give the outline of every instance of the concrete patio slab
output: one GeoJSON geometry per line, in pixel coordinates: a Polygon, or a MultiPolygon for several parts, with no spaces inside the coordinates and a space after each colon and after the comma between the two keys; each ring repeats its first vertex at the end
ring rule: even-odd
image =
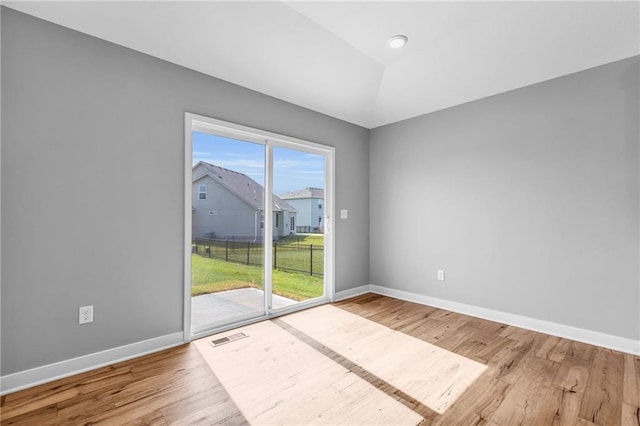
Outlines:
{"type": "MultiPolygon", "coordinates": [[[[263,290],[252,288],[243,288],[196,296],[191,298],[191,330],[198,330],[206,329],[207,325],[239,316],[253,313],[260,314],[264,310],[263,306],[264,294],[263,290]]],[[[288,306],[297,303],[297,301],[273,294],[272,299],[273,308],[278,308],[288,306]]]]}

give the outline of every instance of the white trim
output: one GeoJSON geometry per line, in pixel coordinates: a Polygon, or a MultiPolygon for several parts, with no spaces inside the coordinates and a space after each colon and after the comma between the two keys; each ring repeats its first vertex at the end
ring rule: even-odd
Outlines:
{"type": "Polygon", "coordinates": [[[214,323],[210,328],[195,331],[192,340],[196,340],[204,338],[230,330],[239,328],[248,325],[279,317],[291,313],[296,312],[302,309],[306,309],[322,305],[329,303],[329,300],[325,298],[317,298],[300,302],[294,305],[278,308],[274,310],[266,316],[246,317],[232,323],[223,323],[217,327],[214,323]]]}
{"type": "Polygon", "coordinates": [[[442,299],[375,285],[369,285],[370,291],[374,293],[421,304],[435,307],[463,314],[485,319],[555,336],[615,350],[640,356],[640,341],[571,326],[523,316],[442,299]]]}
{"type": "Polygon", "coordinates": [[[207,195],[208,189],[206,184],[198,184],[197,188],[198,192],[197,190],[198,195],[197,198],[198,201],[203,200],[207,200],[207,195]],[[206,196],[203,198],[201,198],[200,195],[203,194],[206,196]],[[204,188],[204,191],[202,191],[202,188],[204,188]]]}
{"type": "Polygon", "coordinates": [[[256,310],[255,312],[234,316],[234,322],[230,324],[227,319],[217,321],[206,324],[191,330],[191,337],[192,341],[207,336],[231,329],[258,322],[263,321],[270,318],[264,313],[264,310],[256,310]]]}
{"type": "Polygon", "coordinates": [[[365,285],[357,287],[341,291],[335,293],[335,301],[339,301],[358,296],[371,292],[370,285],[365,285]]]}
{"type": "Polygon", "coordinates": [[[191,341],[191,264],[192,242],[192,193],[193,189],[192,162],[192,123],[194,119],[194,115],[190,113],[185,113],[185,118],[184,129],[185,133],[184,156],[184,204],[183,208],[184,216],[184,232],[183,284],[184,288],[183,297],[183,342],[187,343],[191,341]]]}
{"type": "Polygon", "coordinates": [[[276,318],[287,314],[314,307],[330,303],[329,299],[325,297],[317,297],[319,298],[310,299],[298,302],[294,304],[272,309],[268,317],[268,319],[276,318]]]}
{"type": "Polygon", "coordinates": [[[3,395],[88,371],[173,347],[183,344],[183,332],[174,333],[98,352],[11,374],[0,377],[0,395],[3,395]]]}
{"type": "Polygon", "coordinates": [[[272,305],[272,276],[273,254],[272,250],[273,240],[273,188],[273,147],[269,141],[266,141],[265,146],[264,187],[264,206],[265,212],[264,216],[263,251],[264,257],[263,274],[263,288],[265,315],[269,316],[272,305]]]}
{"type": "Polygon", "coordinates": [[[335,149],[331,149],[325,156],[325,178],[324,207],[323,214],[325,218],[324,229],[325,227],[324,238],[324,242],[325,248],[329,246],[329,251],[325,250],[324,276],[325,286],[325,294],[331,302],[335,300],[335,222],[333,218],[335,214],[335,149]]]}
{"type": "Polygon", "coordinates": [[[336,150],[333,146],[326,145],[293,137],[267,131],[209,117],[191,113],[185,113],[186,118],[194,125],[193,129],[202,132],[209,132],[231,138],[236,139],[240,138],[245,141],[254,142],[264,144],[266,139],[276,145],[288,148],[300,149],[304,151],[321,154],[325,153],[329,150],[336,150]]]}

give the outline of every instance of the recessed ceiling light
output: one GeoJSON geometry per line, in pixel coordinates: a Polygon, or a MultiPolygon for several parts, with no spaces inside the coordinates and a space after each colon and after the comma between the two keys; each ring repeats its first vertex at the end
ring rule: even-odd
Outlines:
{"type": "Polygon", "coordinates": [[[388,42],[387,42],[389,46],[390,47],[395,49],[403,47],[408,41],[408,37],[404,35],[396,35],[390,38],[389,38],[388,42]]]}

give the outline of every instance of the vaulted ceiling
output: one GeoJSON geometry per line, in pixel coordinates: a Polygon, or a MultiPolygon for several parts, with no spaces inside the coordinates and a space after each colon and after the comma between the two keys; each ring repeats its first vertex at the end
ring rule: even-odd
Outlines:
{"type": "Polygon", "coordinates": [[[153,1],[133,2],[56,2],[8,1],[4,5],[38,17],[328,115],[371,128],[413,117],[639,54],[640,50],[640,9],[638,1],[593,1],[487,2],[483,1],[411,2],[358,1],[354,2],[157,2],[153,1]],[[389,49],[387,39],[397,33],[409,37],[408,45],[400,49],[389,49]]]}

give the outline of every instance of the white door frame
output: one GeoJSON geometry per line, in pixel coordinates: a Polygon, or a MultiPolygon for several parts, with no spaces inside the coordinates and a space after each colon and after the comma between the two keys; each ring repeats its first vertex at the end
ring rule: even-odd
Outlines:
{"type": "Polygon", "coordinates": [[[333,301],[335,297],[334,268],[335,261],[334,214],[335,148],[325,145],[212,118],[187,112],[185,118],[184,227],[184,257],[183,261],[184,277],[184,304],[183,339],[185,343],[192,340],[191,327],[191,266],[192,234],[192,131],[196,130],[247,141],[260,143],[266,146],[265,165],[265,220],[264,228],[265,278],[264,282],[265,306],[264,316],[212,330],[208,334],[266,319],[309,307],[333,301]],[[324,263],[324,297],[297,303],[292,306],[271,310],[271,275],[272,255],[270,244],[273,235],[272,220],[272,197],[267,195],[272,193],[273,181],[273,150],[275,146],[321,155],[325,158],[325,199],[323,209],[325,258],[324,263]]]}

